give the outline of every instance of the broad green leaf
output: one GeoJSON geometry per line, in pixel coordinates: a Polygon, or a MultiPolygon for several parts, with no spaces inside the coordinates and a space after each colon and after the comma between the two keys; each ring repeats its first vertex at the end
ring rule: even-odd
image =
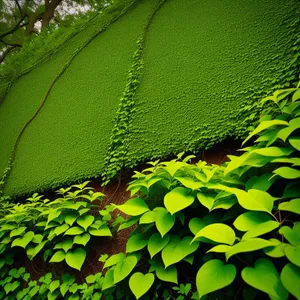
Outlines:
{"type": "Polygon", "coordinates": [[[288,244],[280,242],[279,240],[275,239],[270,239],[271,242],[275,242],[276,244],[276,245],[269,247],[264,248],[263,250],[265,254],[271,257],[277,258],[282,257],[286,256],[285,255],[284,249],[288,244]]]}
{"type": "Polygon", "coordinates": [[[287,245],[284,250],[286,256],[289,260],[291,262],[299,267],[300,267],[300,245],[299,245],[296,247],[289,245],[287,245]]]}
{"type": "Polygon", "coordinates": [[[291,133],[300,128],[300,118],[293,118],[289,123],[288,127],[285,128],[280,130],[277,135],[277,136],[285,142],[287,138],[288,138],[291,133]]]}
{"type": "Polygon", "coordinates": [[[292,97],[292,102],[294,102],[299,99],[300,99],[300,89],[298,88],[297,88],[292,97]]]}
{"type": "Polygon", "coordinates": [[[73,242],[71,238],[65,238],[63,241],[55,245],[54,249],[62,249],[66,252],[67,252],[72,248],[73,244],[73,242]]]}
{"type": "Polygon", "coordinates": [[[53,291],[57,289],[60,285],[60,281],[59,280],[55,280],[51,282],[49,286],[49,289],[52,294],[53,292],[53,291]]]}
{"type": "Polygon", "coordinates": [[[300,171],[296,169],[289,167],[281,167],[277,169],[272,172],[277,175],[278,175],[283,178],[288,179],[295,179],[300,178],[300,171]]]}
{"type": "MultiPolygon", "coordinates": [[[[253,176],[247,181],[246,186],[246,190],[253,189],[264,191],[267,191],[277,179],[273,178],[271,180],[272,174],[266,173],[264,174],[260,176],[253,176]]],[[[270,161],[273,162],[274,160],[270,161]]]]}
{"type": "Polygon", "coordinates": [[[139,272],[136,272],[130,277],[129,282],[129,286],[133,294],[135,295],[136,299],[138,299],[146,293],[150,289],[154,282],[155,278],[153,274],[151,273],[143,274],[139,272]]]}
{"type": "Polygon", "coordinates": [[[277,243],[266,240],[259,238],[254,238],[252,239],[240,242],[234,245],[230,250],[225,253],[226,259],[227,260],[232,256],[237,254],[247,252],[251,252],[262,249],[266,247],[273,246],[277,244],[277,243]]]}
{"type": "Polygon", "coordinates": [[[78,235],[74,237],[74,239],[73,243],[76,244],[82,244],[80,245],[86,246],[87,242],[88,243],[90,239],[90,235],[89,233],[85,233],[82,235],[78,235]]]}
{"type": "Polygon", "coordinates": [[[42,242],[43,238],[44,238],[43,235],[39,234],[35,234],[35,235],[31,242],[36,243],[38,244],[42,242]]]}
{"type": "Polygon", "coordinates": [[[267,294],[275,299],[284,300],[288,298],[288,292],[281,283],[279,275],[275,267],[271,261],[265,258],[261,258],[256,261],[254,267],[247,267],[243,269],[241,274],[244,281],[251,286],[267,294]]]}
{"type": "Polygon", "coordinates": [[[285,238],[291,245],[296,246],[300,244],[300,238],[296,231],[293,229],[287,226],[284,226],[280,228],[279,233],[285,237],[285,238]]]}
{"type": "Polygon", "coordinates": [[[155,222],[157,229],[160,233],[162,237],[172,228],[175,223],[175,216],[171,215],[167,210],[163,208],[158,207],[153,210],[154,211],[156,212],[156,220],[155,222]]]}
{"type": "Polygon", "coordinates": [[[215,246],[209,250],[208,249],[207,253],[211,252],[222,253],[228,252],[232,247],[233,246],[225,245],[218,245],[216,246],[215,246]]]}
{"type": "Polygon", "coordinates": [[[238,199],[239,204],[244,208],[248,210],[255,211],[263,211],[267,212],[271,214],[274,202],[277,199],[273,197],[268,193],[263,191],[252,189],[251,189],[247,192],[237,189],[233,188],[232,191],[234,192],[238,199]]]}
{"type": "Polygon", "coordinates": [[[300,299],[300,290],[299,286],[300,278],[300,268],[290,263],[286,264],[288,265],[285,265],[281,272],[280,277],[281,281],[283,285],[296,299],[300,299]]]}
{"type": "Polygon", "coordinates": [[[68,225],[72,226],[73,224],[76,220],[78,216],[76,216],[78,215],[73,213],[71,214],[67,214],[69,215],[65,216],[65,223],[69,224],[68,225]]]}
{"type": "Polygon", "coordinates": [[[268,128],[275,126],[287,126],[288,124],[288,122],[280,120],[273,120],[269,121],[264,121],[259,124],[256,128],[256,129],[252,131],[250,135],[243,141],[243,144],[245,144],[249,139],[255,135],[256,135],[262,131],[268,128]]]}
{"type": "Polygon", "coordinates": [[[194,196],[190,194],[190,193],[189,189],[181,187],[177,187],[175,188],[165,195],[164,200],[164,204],[166,208],[172,215],[177,212],[180,211],[189,206],[194,202],[194,196]]]}
{"type": "Polygon", "coordinates": [[[271,220],[257,225],[253,228],[245,233],[242,237],[242,240],[248,240],[252,238],[257,237],[272,231],[277,228],[279,227],[280,223],[276,221],[271,220]]]}
{"type": "Polygon", "coordinates": [[[64,260],[66,255],[64,251],[62,250],[58,250],[60,251],[55,252],[53,256],[52,257],[49,262],[51,263],[52,262],[60,262],[64,260]]]}
{"type": "Polygon", "coordinates": [[[197,197],[200,203],[210,211],[212,210],[214,204],[215,198],[215,196],[208,194],[204,194],[206,193],[199,192],[198,194],[197,192],[197,197]]]}
{"type": "Polygon", "coordinates": [[[69,229],[69,225],[68,224],[64,224],[62,225],[61,225],[55,228],[54,233],[57,237],[59,235],[61,234],[67,230],[69,229]]]}
{"type": "Polygon", "coordinates": [[[254,211],[250,211],[245,213],[244,213],[237,217],[233,224],[235,228],[243,232],[252,230],[253,229],[258,225],[266,222],[272,219],[273,218],[269,215],[263,212],[254,211]]]}
{"type": "Polygon", "coordinates": [[[192,237],[188,236],[184,237],[182,240],[177,236],[173,235],[170,241],[166,247],[162,250],[162,259],[166,268],[169,266],[182,260],[187,256],[197,250],[199,246],[199,242],[195,242],[191,244],[192,240],[192,237]]]}
{"type": "Polygon", "coordinates": [[[234,245],[233,244],[235,240],[235,233],[232,228],[227,225],[219,223],[215,223],[207,226],[202,229],[198,232],[197,233],[194,238],[193,241],[198,238],[203,237],[204,237],[218,243],[222,243],[230,245],[234,245]]]}
{"type": "Polygon", "coordinates": [[[234,198],[229,197],[215,201],[211,210],[219,209],[223,209],[227,210],[237,203],[237,200],[234,198]]]}
{"type": "Polygon", "coordinates": [[[79,225],[85,229],[85,231],[86,231],[88,227],[92,224],[93,224],[94,220],[95,220],[94,216],[90,215],[83,215],[85,216],[80,216],[76,221],[78,224],[79,225]]]}
{"type": "Polygon", "coordinates": [[[193,190],[197,190],[202,187],[205,185],[200,181],[197,181],[192,178],[186,177],[175,177],[184,187],[189,188],[193,190]]]}
{"type": "Polygon", "coordinates": [[[189,223],[189,228],[191,232],[195,235],[203,228],[207,225],[204,221],[199,218],[192,218],[189,223]]]}
{"type": "Polygon", "coordinates": [[[139,217],[131,217],[131,218],[119,226],[118,231],[119,231],[129,228],[135,224],[139,221],[139,217]]]}
{"type": "Polygon", "coordinates": [[[223,262],[217,259],[212,259],[203,264],[199,270],[196,277],[196,282],[199,299],[203,296],[210,293],[223,288],[231,284],[234,280],[236,276],[236,269],[234,265],[230,264],[224,265],[223,262]]]}
{"type": "Polygon", "coordinates": [[[96,236],[112,236],[112,234],[110,230],[107,225],[102,225],[99,229],[89,228],[88,230],[91,235],[96,236]]]}
{"type": "Polygon", "coordinates": [[[103,267],[104,268],[106,268],[114,265],[121,261],[123,261],[126,257],[126,255],[124,253],[120,252],[120,253],[113,255],[112,256],[108,258],[103,267]]]}
{"type": "Polygon", "coordinates": [[[289,142],[296,150],[300,151],[300,137],[296,138],[291,138],[290,137],[289,142]]]}
{"type": "Polygon", "coordinates": [[[49,240],[44,240],[46,241],[43,241],[40,243],[34,248],[30,259],[32,259],[43,249],[45,245],[48,241],[49,240]]]}
{"type": "Polygon", "coordinates": [[[169,174],[173,177],[175,174],[181,167],[186,166],[186,163],[175,161],[169,161],[171,162],[167,162],[163,163],[165,164],[165,170],[167,170],[169,174]]]}
{"type": "Polygon", "coordinates": [[[27,228],[23,226],[24,227],[20,227],[11,231],[10,236],[11,238],[17,236],[22,235],[22,234],[27,228]]]}
{"type": "Polygon", "coordinates": [[[156,218],[156,212],[154,211],[149,211],[145,213],[141,216],[141,217],[139,221],[139,224],[149,224],[155,222],[156,218]]]}
{"type": "Polygon", "coordinates": [[[170,235],[168,235],[168,234],[163,237],[158,233],[154,233],[150,238],[148,244],[148,250],[151,257],[151,258],[162,250],[168,243],[170,239],[170,235]]]}
{"type": "Polygon", "coordinates": [[[137,216],[149,211],[149,208],[143,199],[137,198],[136,198],[128,200],[125,204],[121,205],[112,205],[124,213],[130,216],[137,216]]]}
{"type": "Polygon", "coordinates": [[[178,284],[177,273],[177,268],[174,266],[169,266],[166,270],[162,264],[160,264],[155,267],[156,275],[160,280],[173,283],[178,284]]]}
{"type": "Polygon", "coordinates": [[[114,271],[115,270],[111,269],[107,271],[104,278],[102,286],[102,290],[105,290],[112,287],[113,285],[114,287],[114,271]]]}
{"type": "Polygon", "coordinates": [[[139,233],[132,235],[128,240],[126,246],[126,252],[128,253],[137,251],[143,249],[148,243],[147,239],[146,241],[144,235],[140,233],[139,233]]]}
{"type": "Polygon", "coordinates": [[[280,210],[287,211],[295,213],[300,214],[300,198],[296,199],[294,199],[288,202],[284,202],[280,203],[278,209],[280,210]]]}
{"type": "Polygon", "coordinates": [[[83,264],[85,260],[86,256],[86,252],[85,250],[81,248],[80,248],[75,249],[75,250],[67,252],[65,259],[67,264],[71,267],[80,271],[83,264]]]}
{"type": "Polygon", "coordinates": [[[83,228],[78,226],[73,226],[75,227],[72,227],[66,231],[64,235],[79,235],[83,233],[84,233],[84,229],[83,228]]]}
{"type": "Polygon", "coordinates": [[[114,284],[115,284],[121,281],[129,275],[136,265],[138,261],[137,257],[135,256],[128,256],[123,260],[119,261],[116,265],[114,271],[114,284]]]}
{"type": "Polygon", "coordinates": [[[25,233],[22,237],[15,239],[12,243],[11,247],[19,246],[25,249],[26,247],[30,242],[33,238],[34,236],[34,232],[30,231],[29,231],[25,233]]]}

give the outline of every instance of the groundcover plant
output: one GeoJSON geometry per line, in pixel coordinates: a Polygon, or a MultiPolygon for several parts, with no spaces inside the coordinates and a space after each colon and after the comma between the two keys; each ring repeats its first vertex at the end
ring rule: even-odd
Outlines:
{"type": "MultiPolygon", "coordinates": [[[[297,0],[254,0],[250,3],[246,0],[235,1],[227,0],[200,1],[196,0],[124,0],[100,14],[96,14],[77,34],[66,35],[67,41],[58,40],[58,47],[42,48],[49,53],[33,55],[29,48],[23,48],[18,60],[17,55],[0,78],[0,120],[0,173],[7,167],[11,153],[17,144],[12,167],[4,188],[7,196],[19,196],[71,184],[75,181],[101,176],[106,183],[118,174],[121,168],[134,166],[138,163],[163,157],[183,151],[198,151],[228,138],[245,137],[247,127],[257,121],[261,108],[257,102],[267,93],[276,89],[284,88],[297,79],[299,62],[299,4],[297,0]],[[36,65],[35,56],[41,58],[36,65]]],[[[51,36],[42,43],[51,45],[51,36]]]]}
{"type": "Polygon", "coordinates": [[[99,211],[95,201],[101,201],[103,194],[88,188],[88,182],[58,190],[59,197],[51,201],[35,194],[24,203],[8,204],[1,202],[0,237],[0,299],[166,299],[300,299],[300,147],[300,86],[278,91],[263,100],[267,107],[257,127],[252,131],[244,142],[250,145],[242,149],[243,155],[229,157],[230,161],[221,166],[209,165],[203,161],[193,164],[189,163],[192,157],[180,153],[175,160],[149,162],[149,167],[140,172],[136,172],[128,188],[132,197],[122,205],[109,205],[99,211]],[[109,256],[104,253],[98,260],[104,263],[102,272],[79,279],[78,275],[84,264],[93,239],[104,239],[130,227],[132,231],[126,245],[126,251],[109,256]],[[36,279],[32,278],[18,259],[22,254],[31,259],[40,258],[56,266],[69,266],[75,271],[70,275],[54,271],[36,279]],[[122,217],[111,218],[112,210],[120,211],[129,216],[125,221],[122,217]]]}

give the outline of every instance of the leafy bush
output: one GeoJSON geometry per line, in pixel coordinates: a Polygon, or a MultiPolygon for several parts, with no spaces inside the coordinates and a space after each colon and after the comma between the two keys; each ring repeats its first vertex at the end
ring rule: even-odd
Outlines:
{"type": "Polygon", "coordinates": [[[52,201],[36,194],[27,199],[27,203],[23,204],[18,203],[12,207],[8,208],[8,213],[0,219],[0,254],[13,253],[18,255],[20,249],[23,248],[27,256],[31,260],[41,252],[45,261],[52,263],[58,263],[64,261],[72,268],[80,270],[86,258],[88,246],[92,237],[111,237],[112,235],[107,223],[111,220],[110,209],[109,205],[105,210],[94,210],[99,207],[92,202],[102,200],[103,194],[99,192],[93,192],[90,187],[87,187],[88,182],[78,185],[74,185],[66,189],[61,189],[57,191],[61,196],[52,201]]]}
{"type": "Polygon", "coordinates": [[[190,157],[183,158],[181,153],[177,159],[167,162],[152,162],[150,167],[141,172],[136,172],[129,188],[133,197],[124,204],[114,206],[131,217],[120,226],[121,230],[134,224],[138,224],[128,240],[126,247],[127,255],[120,253],[109,258],[103,267],[107,269],[102,290],[121,285],[130,274],[129,287],[137,299],[146,294],[162,298],[173,299],[172,286],[194,299],[232,299],[242,295],[246,299],[262,298],[262,292],[274,299],[287,299],[290,294],[300,300],[300,224],[299,220],[300,206],[300,91],[299,87],[278,91],[263,101],[272,101],[274,106],[267,110],[258,125],[244,142],[255,136],[254,146],[244,148],[242,156],[230,156],[230,161],[223,166],[209,165],[201,161],[196,164],[188,164],[190,157]],[[190,283],[190,287],[185,291],[184,285],[178,288],[178,283],[190,283]]]}

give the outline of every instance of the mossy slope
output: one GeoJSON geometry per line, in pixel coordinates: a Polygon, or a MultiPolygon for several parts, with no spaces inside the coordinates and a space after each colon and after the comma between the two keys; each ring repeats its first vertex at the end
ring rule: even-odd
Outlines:
{"type": "MultiPolygon", "coordinates": [[[[110,132],[113,124],[113,120],[120,96],[126,83],[126,73],[131,64],[132,54],[135,50],[137,40],[142,33],[142,29],[156,1],[145,0],[130,9],[127,13],[94,40],[78,54],[70,66],[55,85],[44,107],[34,120],[28,127],[19,144],[14,165],[5,189],[7,194],[20,194],[52,187],[62,183],[82,178],[100,175],[103,168],[104,160],[108,145],[110,132]]],[[[0,159],[2,170],[7,162],[17,135],[26,121],[30,118],[44,97],[47,90],[59,69],[56,65],[58,60],[64,61],[60,56],[57,60],[53,59],[35,69],[31,72],[17,80],[1,107],[0,112],[0,137],[2,149],[0,159]]],[[[70,51],[66,46],[66,51],[70,51]]]]}

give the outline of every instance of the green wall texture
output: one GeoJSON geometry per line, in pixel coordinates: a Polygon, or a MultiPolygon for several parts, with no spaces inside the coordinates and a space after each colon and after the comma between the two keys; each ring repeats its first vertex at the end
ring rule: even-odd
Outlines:
{"type": "MultiPolygon", "coordinates": [[[[230,137],[243,137],[249,124],[259,115],[257,100],[274,90],[287,85],[297,76],[296,46],[299,29],[299,5],[297,0],[166,0],[154,16],[144,37],[143,62],[144,66],[138,87],[134,96],[134,106],[131,110],[130,123],[123,138],[126,150],[120,165],[130,166],[155,157],[161,157],[187,150],[193,151],[230,137]]],[[[12,196],[50,188],[81,179],[99,176],[109,168],[110,144],[114,136],[113,129],[119,103],[128,80],[128,70],[133,62],[133,55],[137,48],[136,42],[143,34],[144,26],[159,1],[141,0],[127,9],[126,13],[82,49],[55,84],[44,107],[26,130],[18,147],[14,165],[4,190],[12,196]]],[[[63,65],[77,48],[104,25],[100,15],[84,30],[75,36],[55,53],[48,60],[14,82],[0,108],[0,170],[5,168],[18,133],[43,100],[48,88],[63,65]]],[[[118,151],[118,146],[113,150],[118,151]]]]}

